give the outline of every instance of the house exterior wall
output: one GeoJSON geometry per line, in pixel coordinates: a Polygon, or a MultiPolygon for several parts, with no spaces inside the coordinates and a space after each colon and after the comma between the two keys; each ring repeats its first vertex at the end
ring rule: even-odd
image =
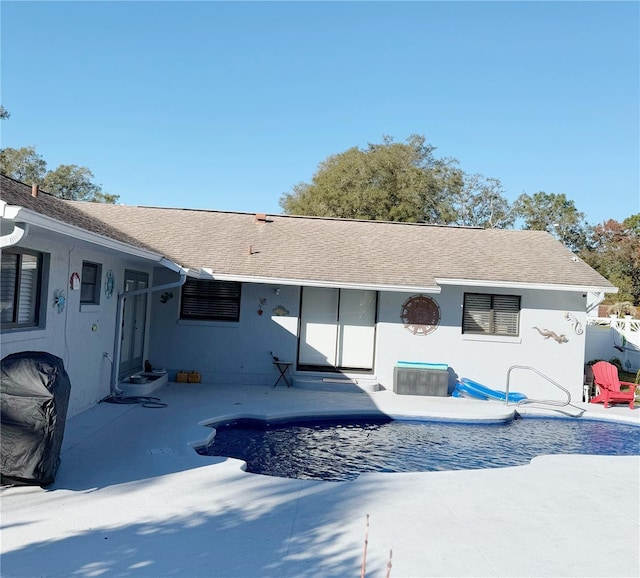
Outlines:
{"type": "Polygon", "coordinates": [[[45,317],[41,328],[2,330],[0,337],[2,356],[24,351],[44,351],[60,357],[70,378],[71,388],[67,417],[71,417],[91,407],[110,393],[111,363],[104,353],[114,360],[114,347],[117,301],[117,294],[123,291],[124,269],[129,268],[152,273],[152,268],[120,258],[116,254],[103,252],[28,235],[18,246],[42,252],[49,255],[49,271],[43,280],[43,293],[41,297],[45,302],[42,311],[45,317]],[[81,275],[83,260],[102,264],[100,300],[100,305],[80,305],[80,290],[70,290],[70,277],[74,271],[81,275]],[[105,274],[111,269],[115,277],[115,286],[111,298],[106,297],[104,291],[105,274]],[[59,290],[65,290],[66,304],[61,313],[54,304],[54,298],[59,290]]]}
{"type": "MultiPolygon", "coordinates": [[[[442,294],[430,296],[440,305],[441,323],[435,331],[426,335],[414,335],[406,329],[400,317],[402,305],[412,294],[395,292],[381,292],[379,296],[374,376],[384,388],[393,389],[393,366],[398,360],[446,363],[451,367],[451,390],[456,377],[468,377],[492,388],[504,390],[508,368],[513,365],[532,366],[569,390],[573,400],[581,400],[585,344],[585,298],[582,294],[558,291],[504,290],[470,287],[443,286],[442,294]],[[462,335],[461,330],[463,297],[465,292],[519,294],[521,299],[520,336],[513,338],[462,335]],[[533,326],[566,336],[567,342],[561,343],[542,336],[533,326]],[[565,315],[569,311],[581,324],[583,332],[578,335],[565,315]]],[[[285,360],[296,361],[300,287],[280,286],[278,296],[274,291],[277,286],[243,283],[239,323],[188,321],[179,319],[180,291],[174,291],[174,298],[163,304],[158,294],[152,296],[150,360],[153,365],[166,368],[171,373],[181,370],[199,371],[203,381],[214,383],[244,383],[273,384],[279,375],[273,365],[270,352],[285,360]],[[282,306],[289,311],[288,315],[278,316],[271,311],[277,306],[282,306]],[[258,314],[260,299],[266,299],[263,316],[258,314]]],[[[514,370],[510,390],[523,392],[538,399],[566,399],[560,390],[532,372],[514,370]]],[[[176,278],[169,271],[156,271],[156,283],[168,283],[176,278]]]]}
{"type": "MultiPolygon", "coordinates": [[[[279,374],[272,362],[271,352],[281,359],[295,360],[296,355],[300,291],[298,287],[243,283],[241,300],[240,321],[236,323],[180,320],[180,290],[173,290],[174,298],[162,303],[160,294],[154,293],[151,297],[152,306],[149,360],[154,367],[168,369],[171,378],[178,370],[198,371],[203,381],[214,383],[262,384],[273,383],[279,374]],[[271,310],[280,305],[289,311],[288,315],[277,316],[271,310]],[[261,299],[266,299],[262,315],[257,314],[261,299]],[[280,295],[274,294],[277,287],[280,295]]],[[[155,269],[155,284],[169,283],[177,279],[176,275],[167,270],[155,269]]]]}
{"type": "MultiPolygon", "coordinates": [[[[556,291],[508,290],[473,287],[443,286],[441,294],[431,296],[440,306],[442,320],[436,330],[426,335],[414,335],[406,329],[400,319],[401,306],[409,295],[397,293],[382,293],[380,297],[376,373],[379,381],[390,390],[393,382],[393,366],[397,360],[448,364],[454,377],[466,377],[494,389],[505,390],[508,369],[513,365],[531,366],[569,390],[573,400],[581,401],[582,392],[585,339],[585,299],[582,294],[556,291]],[[503,337],[464,335],[461,330],[464,292],[521,295],[520,331],[518,337],[503,337]],[[566,336],[567,342],[562,344],[541,335],[533,327],[552,330],[557,334],[566,336]],[[583,332],[578,336],[565,315],[566,311],[574,315],[582,326],[583,332]]],[[[525,392],[531,399],[565,399],[566,395],[533,372],[513,369],[509,390],[525,392]]]]}

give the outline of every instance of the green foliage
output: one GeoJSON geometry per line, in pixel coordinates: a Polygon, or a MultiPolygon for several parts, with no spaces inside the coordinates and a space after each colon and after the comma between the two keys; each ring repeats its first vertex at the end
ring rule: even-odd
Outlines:
{"type": "Polygon", "coordinates": [[[584,214],[577,210],[573,201],[568,200],[564,194],[537,192],[532,196],[525,194],[520,195],[513,204],[513,215],[520,218],[524,221],[523,228],[529,230],[544,230],[557,237],[570,249],[576,252],[586,247],[590,230],[584,219],[584,214]]]}
{"type": "Polygon", "coordinates": [[[102,192],[101,187],[93,182],[94,175],[88,168],[75,165],[60,165],[57,169],[48,172],[45,176],[42,183],[44,190],[59,198],[70,200],[114,203],[117,198],[115,195],[109,195],[102,192]]]}
{"type": "Polygon", "coordinates": [[[0,149],[0,172],[12,178],[28,184],[41,184],[46,173],[46,163],[42,157],[37,153],[34,147],[23,147],[18,149],[8,148],[0,149]]]}
{"type": "Polygon", "coordinates": [[[609,359],[609,362],[617,367],[619,371],[622,371],[623,370],[623,366],[621,361],[620,359],[616,357],[613,357],[609,359]]]}
{"type": "Polygon", "coordinates": [[[500,180],[493,178],[486,178],[478,174],[469,175],[465,174],[462,187],[457,196],[454,206],[457,216],[455,223],[464,226],[473,226],[485,228],[512,228],[515,220],[508,202],[502,194],[503,190],[500,180]]]}
{"type": "Polygon", "coordinates": [[[638,223],[640,219],[640,215],[633,215],[621,223],[614,220],[609,220],[593,228],[589,247],[580,252],[580,257],[620,289],[619,293],[610,297],[608,302],[619,301],[631,301],[635,306],[640,306],[640,236],[638,232],[638,223]]]}
{"type": "Polygon", "coordinates": [[[94,176],[90,169],[75,165],[61,165],[52,171],[47,171],[45,161],[36,151],[34,147],[24,147],[19,149],[8,148],[0,149],[0,172],[12,178],[28,184],[36,183],[53,196],[64,199],[96,202],[115,203],[120,196],[102,192],[101,186],[93,182],[94,176]]]}
{"type": "Polygon", "coordinates": [[[628,217],[624,220],[622,224],[625,229],[629,235],[640,238],[640,213],[628,217]]]}
{"type": "Polygon", "coordinates": [[[626,315],[637,316],[638,310],[631,301],[618,301],[613,303],[608,306],[608,313],[613,314],[620,316],[626,315]]]}
{"type": "Polygon", "coordinates": [[[462,188],[463,176],[453,159],[436,159],[433,153],[436,148],[426,143],[424,136],[412,135],[403,143],[395,143],[391,137],[383,137],[383,144],[369,144],[366,149],[351,148],[342,153],[330,156],[320,164],[310,183],[299,183],[293,187],[292,192],[283,194],[280,200],[280,205],[286,214],[294,214],[346,218],[411,222],[450,223],[455,221],[456,215],[452,201],[462,188]]]}
{"type": "Polygon", "coordinates": [[[0,120],[7,119],[10,117],[10,113],[6,110],[4,106],[0,105],[0,120]]]}

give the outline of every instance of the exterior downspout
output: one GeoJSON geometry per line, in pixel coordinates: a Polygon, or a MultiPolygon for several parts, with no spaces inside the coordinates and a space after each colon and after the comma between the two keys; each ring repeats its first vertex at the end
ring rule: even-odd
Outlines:
{"type": "Polygon", "coordinates": [[[594,297],[593,301],[587,304],[587,308],[586,312],[589,313],[595,309],[603,302],[605,298],[605,294],[602,292],[590,292],[594,297]]]}
{"type": "Polygon", "coordinates": [[[182,286],[186,281],[187,277],[187,273],[185,269],[179,268],[180,278],[178,281],[166,284],[139,289],[122,293],[118,295],[116,322],[116,331],[114,349],[115,354],[112,365],[110,391],[112,397],[120,395],[122,392],[117,388],[120,359],[121,357],[122,320],[124,311],[124,302],[126,298],[159,291],[163,291],[182,286]]]}
{"type": "Polygon", "coordinates": [[[29,227],[28,223],[24,223],[18,224],[17,222],[14,226],[14,230],[10,234],[0,237],[0,248],[3,248],[15,245],[25,236],[28,234],[29,227]]]}

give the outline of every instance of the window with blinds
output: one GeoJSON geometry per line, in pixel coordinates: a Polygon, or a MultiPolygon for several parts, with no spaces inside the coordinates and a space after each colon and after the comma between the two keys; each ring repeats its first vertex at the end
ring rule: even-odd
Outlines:
{"type": "Polygon", "coordinates": [[[10,328],[39,326],[40,296],[41,292],[43,255],[41,253],[11,248],[2,250],[0,278],[0,320],[3,329],[10,328]]]}
{"type": "Polygon", "coordinates": [[[181,298],[181,310],[180,315],[181,319],[238,322],[240,317],[241,283],[235,282],[200,280],[188,279],[182,287],[181,298]]]}
{"type": "Polygon", "coordinates": [[[517,336],[519,332],[520,296],[510,295],[501,295],[466,293],[464,296],[462,333],[517,336]]]}

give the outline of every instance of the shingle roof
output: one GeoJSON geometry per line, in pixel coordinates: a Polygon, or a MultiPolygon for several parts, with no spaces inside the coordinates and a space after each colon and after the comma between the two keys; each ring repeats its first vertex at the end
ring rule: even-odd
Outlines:
{"type": "MultiPolygon", "coordinates": [[[[613,285],[546,232],[471,228],[275,215],[269,215],[266,222],[256,220],[256,214],[173,208],[141,207],[96,203],[62,201],[49,197],[46,209],[79,226],[84,216],[87,225],[117,239],[131,239],[136,245],[148,248],[183,266],[196,270],[209,267],[215,275],[296,280],[303,282],[323,282],[329,284],[358,284],[376,286],[436,288],[438,279],[461,279],[509,284],[560,285],[579,287],[613,287],[613,285]]],[[[11,203],[38,210],[27,200],[12,198],[11,203]]],[[[2,196],[7,201],[3,185],[2,196]]]]}
{"type": "Polygon", "coordinates": [[[36,197],[31,195],[32,187],[0,174],[0,199],[10,205],[22,207],[49,218],[54,219],[62,223],[80,228],[86,231],[107,237],[117,241],[148,250],[153,250],[141,240],[111,226],[106,222],[92,216],[88,213],[80,210],[72,203],[61,200],[43,191],[39,191],[36,197]]]}

